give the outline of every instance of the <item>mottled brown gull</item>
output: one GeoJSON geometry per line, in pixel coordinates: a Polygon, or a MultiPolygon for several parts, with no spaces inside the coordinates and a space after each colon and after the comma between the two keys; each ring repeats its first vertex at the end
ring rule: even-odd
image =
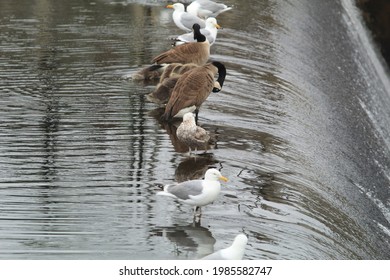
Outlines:
{"type": "Polygon", "coordinates": [[[189,113],[184,114],[182,123],[179,126],[176,131],[176,134],[179,140],[186,145],[189,149],[189,154],[191,154],[191,150],[195,150],[195,153],[198,149],[201,150],[206,150],[210,139],[210,135],[206,130],[201,127],[196,125],[194,113],[189,112],[189,113]]]}

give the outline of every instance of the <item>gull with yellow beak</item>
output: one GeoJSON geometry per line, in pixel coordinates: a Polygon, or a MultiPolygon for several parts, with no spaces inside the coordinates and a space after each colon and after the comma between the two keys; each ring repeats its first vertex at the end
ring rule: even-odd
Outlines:
{"type": "Polygon", "coordinates": [[[171,184],[164,186],[164,190],[157,193],[157,195],[167,196],[178,199],[179,201],[190,205],[195,206],[195,214],[194,218],[200,218],[201,214],[201,210],[200,207],[207,205],[215,201],[221,191],[221,187],[220,180],[227,182],[229,180],[221,174],[218,170],[213,168],[214,169],[208,169],[205,174],[205,178],[202,180],[191,180],[179,183],[171,184]]]}

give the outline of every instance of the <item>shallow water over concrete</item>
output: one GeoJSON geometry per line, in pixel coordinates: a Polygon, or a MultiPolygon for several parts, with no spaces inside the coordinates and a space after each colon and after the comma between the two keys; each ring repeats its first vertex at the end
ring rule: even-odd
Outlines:
{"type": "Polygon", "coordinates": [[[243,231],[249,238],[245,259],[388,259],[390,255],[390,126],[390,93],[389,80],[361,22],[358,12],[349,1],[224,1],[235,8],[219,16],[218,21],[223,28],[211,50],[212,58],[225,63],[228,73],[223,90],[210,96],[199,112],[199,124],[217,136],[217,147],[196,158],[188,158],[174,136],[174,127],[158,121],[159,109],[144,97],[154,88],[154,83],[142,84],[126,78],[151,62],[151,58],[170,47],[168,37],[182,33],[171,21],[172,11],[164,8],[164,1],[40,1],[2,1],[0,5],[0,135],[0,259],[195,259],[230,244],[236,234],[243,231]],[[156,195],[155,183],[166,183],[201,177],[210,166],[218,168],[230,181],[224,185],[219,200],[204,208],[201,225],[192,225],[192,208],[156,195]]]}

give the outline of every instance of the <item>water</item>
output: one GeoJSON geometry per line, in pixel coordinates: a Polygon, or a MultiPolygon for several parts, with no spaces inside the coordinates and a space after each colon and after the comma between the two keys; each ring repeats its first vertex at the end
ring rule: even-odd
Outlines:
{"type": "Polygon", "coordinates": [[[224,27],[211,49],[212,57],[225,63],[228,73],[223,90],[210,95],[199,113],[199,124],[217,136],[217,148],[197,158],[188,158],[172,133],[174,128],[158,121],[159,110],[144,97],[154,85],[139,83],[126,78],[148,64],[153,56],[170,47],[168,37],[180,33],[171,20],[172,11],[164,8],[165,1],[39,1],[1,1],[0,8],[0,250],[0,259],[196,259],[217,249],[228,246],[236,234],[243,231],[249,238],[245,259],[390,259],[390,252],[390,110],[390,91],[388,75],[351,1],[223,1],[235,8],[219,16],[217,21],[224,27]],[[156,195],[155,183],[166,183],[200,177],[212,165],[230,179],[215,203],[204,208],[201,225],[193,225],[190,207],[156,195]]]}

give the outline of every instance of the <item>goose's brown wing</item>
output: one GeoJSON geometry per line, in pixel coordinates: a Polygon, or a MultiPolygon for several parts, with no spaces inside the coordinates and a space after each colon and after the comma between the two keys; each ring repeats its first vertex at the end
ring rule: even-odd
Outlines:
{"type": "Polygon", "coordinates": [[[167,51],[153,58],[152,62],[157,64],[170,63],[189,63],[193,62],[199,65],[202,61],[207,61],[210,53],[206,50],[209,48],[209,45],[202,43],[195,42],[193,43],[189,43],[178,46],[167,51]]]}
{"type": "Polygon", "coordinates": [[[164,117],[168,119],[176,115],[181,109],[195,105],[198,108],[208,96],[213,88],[214,82],[214,78],[213,74],[204,67],[198,67],[185,73],[180,77],[176,84],[174,88],[171,96],[165,110],[164,117]]]}
{"type": "Polygon", "coordinates": [[[175,69],[179,66],[184,65],[180,63],[172,63],[168,65],[164,68],[163,74],[162,72],[159,82],[160,83],[165,79],[170,77],[175,69]]]}
{"type": "Polygon", "coordinates": [[[166,104],[168,101],[170,97],[174,87],[178,79],[178,77],[174,77],[170,78],[167,78],[157,85],[155,90],[147,96],[147,99],[152,102],[159,104],[166,104]]]}

